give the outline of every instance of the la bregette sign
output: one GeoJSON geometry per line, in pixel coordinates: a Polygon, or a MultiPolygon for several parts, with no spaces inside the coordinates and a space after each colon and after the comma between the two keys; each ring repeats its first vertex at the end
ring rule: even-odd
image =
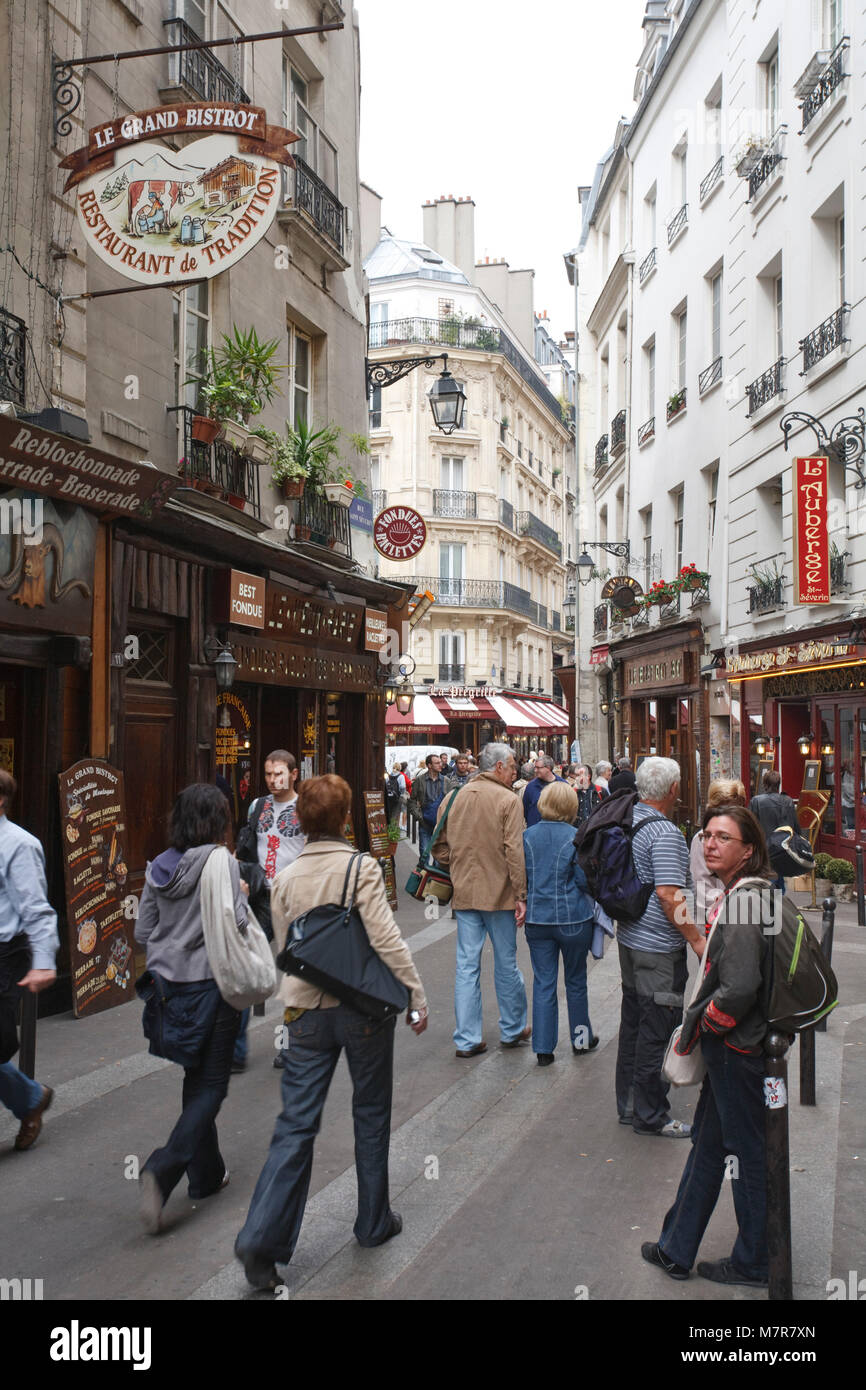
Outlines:
{"type": "Polygon", "coordinates": [[[259,242],[274,219],[280,199],[282,180],[279,166],[295,164],[285,145],[300,137],[283,127],[267,125],[264,109],[223,102],[198,102],[140,112],[90,129],[88,145],[64,157],[60,166],[71,170],[65,188],[75,187],[77,217],[88,247],[127,278],[149,286],[210,277],[230,268],[259,242]],[[211,132],[177,150],[146,141],[148,136],[206,132],[211,132]]]}
{"type": "Polygon", "coordinates": [[[828,521],[828,458],[824,456],[793,459],[793,529],[795,584],[798,604],[822,604],[831,602],[828,521]]]}

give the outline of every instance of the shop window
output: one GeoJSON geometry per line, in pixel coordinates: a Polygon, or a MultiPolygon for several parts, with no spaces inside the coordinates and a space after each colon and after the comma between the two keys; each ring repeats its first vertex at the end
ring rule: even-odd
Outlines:
{"type": "Polygon", "coordinates": [[[821,707],[819,714],[820,723],[819,748],[832,748],[834,752],[820,752],[821,762],[820,789],[826,791],[829,795],[822,826],[823,833],[831,836],[835,835],[836,809],[836,777],[837,761],[835,741],[835,720],[833,707],[821,707]]]}
{"type": "Polygon", "coordinates": [[[853,708],[839,707],[839,739],[837,765],[837,795],[840,803],[841,821],[840,830],[842,839],[854,840],[855,836],[856,802],[855,722],[853,708]]]}

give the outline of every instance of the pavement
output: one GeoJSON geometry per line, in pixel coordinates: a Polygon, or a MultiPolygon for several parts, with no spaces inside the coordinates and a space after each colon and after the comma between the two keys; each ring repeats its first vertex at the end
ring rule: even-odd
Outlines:
{"type": "MultiPolygon", "coordinates": [[[[398,920],[413,951],[431,1003],[430,1025],[420,1039],[398,1023],[391,1147],[392,1206],[404,1217],[403,1235],[377,1250],[361,1250],[352,1237],[355,1203],[350,1081],[343,1058],[337,1069],[316,1146],[309,1200],[299,1245],[279,1296],[299,1300],[658,1300],[684,1304],[767,1302],[764,1291],[716,1286],[696,1277],[677,1284],[640,1259],[640,1243],[656,1238],[687,1157],[687,1141],[641,1137],[618,1124],[613,1089],[621,982],[615,948],[589,967],[591,1021],[602,1042],[593,1054],[572,1057],[563,1007],[556,1063],[540,1070],[529,1047],[500,1049],[489,946],[482,969],[487,1054],[471,1060],[455,1059],[452,1036],[455,921],[446,907],[437,920],[401,890],[415,857],[405,842],[397,852],[398,920]]],[[[271,1066],[281,1009],[270,1001],[264,1017],[251,1019],[249,1069],[233,1077],[218,1122],[221,1146],[232,1175],[228,1189],[207,1201],[191,1202],[180,1185],[166,1208],[166,1230],[155,1239],[141,1233],[135,1177],[149,1152],[166,1139],[180,1109],[180,1070],[146,1053],[137,1000],[86,1020],[61,1015],[39,1022],[36,1075],[57,1092],[39,1141],[26,1155],[12,1150],[18,1122],[0,1111],[0,1178],[4,1211],[0,1278],[42,1278],[45,1300],[264,1300],[247,1286],[231,1250],[265,1156],[279,1102],[279,1072],[271,1066]]],[[[793,1270],[795,1300],[826,1300],[828,1280],[866,1271],[863,1171],[866,1155],[866,928],[857,927],[854,905],[838,905],[833,956],[842,1001],[817,1039],[817,1105],[799,1105],[798,1044],[789,1053],[793,1270]]],[[[736,1233],[732,1204],[723,1192],[705,1238],[701,1258],[728,1255],[736,1233]]],[[[690,1120],[698,1092],[690,1088],[673,1096],[674,1115],[690,1120]]],[[[518,957],[528,985],[532,974],[523,936],[518,957]]]]}

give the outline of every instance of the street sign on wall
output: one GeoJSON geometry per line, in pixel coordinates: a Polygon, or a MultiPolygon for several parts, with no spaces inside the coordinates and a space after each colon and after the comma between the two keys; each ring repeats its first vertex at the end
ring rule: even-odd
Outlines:
{"type": "Polygon", "coordinates": [[[830,556],[828,526],[828,501],[829,465],[826,455],[793,459],[793,544],[796,603],[801,604],[830,603],[830,556]]]}

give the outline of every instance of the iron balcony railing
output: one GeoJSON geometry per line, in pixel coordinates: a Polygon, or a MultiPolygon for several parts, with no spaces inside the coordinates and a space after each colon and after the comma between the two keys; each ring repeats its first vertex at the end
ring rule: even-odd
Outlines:
{"type": "Polygon", "coordinates": [[[545,547],[561,558],[562,546],[560,538],[554,530],[531,512],[527,510],[515,514],[516,531],[518,535],[527,536],[545,547]]]}
{"type": "Polygon", "coordinates": [[[606,603],[598,605],[594,610],[593,621],[593,631],[596,636],[602,635],[608,631],[608,607],[606,603]]]}
{"type": "Polygon", "coordinates": [[[637,443],[640,446],[650,441],[655,435],[655,417],[653,416],[638,428],[637,437],[637,443]]]}
{"type": "Polygon", "coordinates": [[[686,202],[678,211],[671,220],[667,227],[667,236],[668,244],[670,245],[683,228],[688,224],[688,205],[686,202]]]}
{"type": "MultiPolygon", "coordinates": [[[[205,101],[250,104],[250,98],[227,68],[207,49],[195,49],[169,55],[169,80],[172,85],[185,85],[205,101]]],[[[167,46],[198,42],[202,38],[180,17],[163,21],[166,32],[167,46]]]]}
{"type": "Polygon", "coordinates": [[[844,333],[845,315],[850,311],[850,305],[845,303],[800,342],[800,347],[803,353],[803,370],[799,375],[804,376],[810,368],[848,340],[844,333]]]}
{"type": "Polygon", "coordinates": [[[561,631],[561,619],[560,612],[552,609],[550,612],[550,627],[555,632],[561,631]]]}
{"type": "Polygon", "coordinates": [[[465,664],[446,664],[440,663],[438,667],[438,681],[441,683],[446,683],[458,685],[465,685],[465,675],[466,669],[465,664]]]}
{"type": "Polygon", "coordinates": [[[185,483],[206,492],[222,495],[223,500],[243,499],[257,518],[261,515],[258,466],[221,441],[209,444],[194,440],[192,436],[192,422],[196,412],[189,406],[179,406],[176,411],[182,416],[183,440],[183,456],[180,461],[179,472],[185,483]]]}
{"type": "Polygon", "coordinates": [[[752,201],[774,171],[782,162],[784,157],[781,152],[782,138],[787,126],[782,125],[772,135],[765,146],[761,157],[755,167],[749,175],[749,202],[752,201]]]}
{"type": "Polygon", "coordinates": [[[295,526],[295,539],[339,550],[344,556],[352,557],[352,548],[349,509],[329,502],[323,495],[306,485],[298,506],[298,514],[295,526]]]}
{"type": "Polygon", "coordinates": [[[687,395],[687,391],[685,387],[681,387],[669,400],[666,407],[666,420],[669,422],[683,411],[686,407],[687,395]]]}
{"type": "Polygon", "coordinates": [[[295,205],[310,217],[318,229],[335,247],[342,254],[343,246],[344,208],[336,196],[321,179],[299,156],[295,155],[295,205]]]}
{"type": "Polygon", "coordinates": [[[783,606],[783,577],[779,576],[774,579],[766,582],[762,581],[748,587],[750,614],[770,611],[783,606]]]}
{"type": "Polygon", "coordinates": [[[722,370],[723,360],[722,356],[718,356],[704,371],[700,373],[698,381],[699,387],[699,395],[705,394],[709,389],[720,381],[722,377],[722,370]]]}
{"type": "Polygon", "coordinates": [[[435,576],[420,576],[413,580],[418,591],[426,590],[432,593],[437,603],[444,606],[491,609],[506,609],[524,616],[539,626],[547,627],[547,609],[533,600],[529,592],[511,583],[499,580],[481,580],[435,576]]]}
{"type": "Polygon", "coordinates": [[[516,674],[515,679],[512,687],[517,689],[521,688],[522,682],[522,672],[518,671],[516,674]]]}
{"type": "Polygon", "coordinates": [[[26,340],[27,330],[25,321],[3,308],[0,308],[0,399],[10,401],[23,409],[26,405],[26,340]]]}
{"type": "Polygon", "coordinates": [[[722,179],[724,170],[724,157],[721,155],[700,184],[699,194],[700,202],[703,203],[709,195],[722,179]]]}
{"type": "Polygon", "coordinates": [[[547,606],[540,603],[537,603],[537,621],[540,626],[547,628],[548,626],[548,611],[547,606]]]}
{"type": "Polygon", "coordinates": [[[801,105],[802,120],[801,133],[805,131],[811,121],[848,74],[844,70],[844,57],[849,41],[847,37],[843,37],[832,53],[827,64],[818,78],[814,87],[807,95],[801,105]]]}
{"type": "Polygon", "coordinates": [[[523,445],[522,441],[518,440],[516,444],[517,454],[518,458],[521,459],[523,458],[523,445]]]}
{"type": "Polygon", "coordinates": [[[387,504],[387,491],[379,488],[371,491],[371,499],[373,514],[375,516],[385,508],[387,504]]]}
{"type": "Polygon", "coordinates": [[[494,326],[468,322],[446,317],[442,319],[410,317],[375,324],[375,341],[372,334],[368,346],[372,349],[387,345],[422,344],[501,353],[527,385],[558,421],[562,418],[560,404],[541,375],[525,360],[522,354],[504,331],[494,326]]]}
{"type": "Polygon", "coordinates": [[[639,280],[642,285],[657,264],[657,248],[653,247],[639,267],[639,280]]]}
{"type": "Polygon", "coordinates": [[[621,409],[611,421],[610,438],[610,456],[616,456],[625,447],[626,429],[626,409],[621,409]]]}
{"type": "Polygon", "coordinates": [[[830,553],[830,589],[833,594],[841,592],[850,587],[850,582],[846,576],[846,559],[849,553],[845,552],[830,553]]]}
{"type": "Polygon", "coordinates": [[[659,623],[667,622],[679,617],[681,605],[681,595],[678,593],[666,603],[658,605],[659,623]]]}
{"type": "Polygon", "coordinates": [[[599,475],[607,466],[609,461],[608,450],[609,438],[608,434],[604,434],[597,442],[595,448],[595,473],[599,475]]]}
{"type": "Polygon", "coordinates": [[[512,504],[504,499],[500,499],[499,508],[499,522],[509,530],[514,530],[514,509],[512,504]]]}
{"type": "Polygon", "coordinates": [[[458,519],[476,519],[476,493],[470,492],[435,489],[433,493],[433,516],[458,519]]]}
{"type": "Polygon", "coordinates": [[[787,360],[781,356],[772,366],[746,387],[749,404],[748,417],[754,414],[770,400],[781,393],[783,389],[784,370],[787,360]]]}

